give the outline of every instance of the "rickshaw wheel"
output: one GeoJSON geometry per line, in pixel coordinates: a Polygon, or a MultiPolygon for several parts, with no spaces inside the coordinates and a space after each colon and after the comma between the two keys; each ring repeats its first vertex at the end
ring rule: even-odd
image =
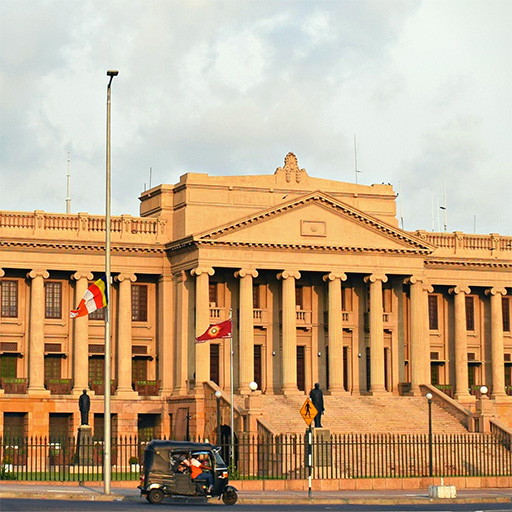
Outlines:
{"type": "Polygon", "coordinates": [[[231,490],[228,490],[222,494],[222,500],[224,504],[229,505],[234,505],[237,501],[238,500],[238,496],[236,492],[235,491],[230,489],[231,490]]]}
{"type": "Polygon", "coordinates": [[[147,497],[148,501],[153,504],[159,504],[163,501],[164,497],[164,492],[160,489],[151,489],[147,497]]]}

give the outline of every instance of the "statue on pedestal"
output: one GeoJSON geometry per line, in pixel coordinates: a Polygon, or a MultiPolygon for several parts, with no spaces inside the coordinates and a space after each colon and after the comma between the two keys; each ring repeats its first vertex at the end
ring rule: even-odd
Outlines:
{"type": "Polygon", "coordinates": [[[90,398],[87,393],[87,389],[84,389],[82,394],[79,399],[79,407],[81,415],[81,425],[89,425],[88,421],[88,417],[90,408],[90,398]]]}

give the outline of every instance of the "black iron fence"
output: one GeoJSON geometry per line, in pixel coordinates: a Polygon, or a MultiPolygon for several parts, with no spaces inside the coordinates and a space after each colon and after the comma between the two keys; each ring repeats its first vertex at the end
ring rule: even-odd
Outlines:
{"type": "MultiPolygon", "coordinates": [[[[434,434],[430,451],[429,435],[393,434],[344,434],[319,437],[313,436],[313,478],[321,479],[376,478],[401,478],[429,476],[432,466],[432,476],[512,476],[512,456],[510,435],[469,434],[434,434]]],[[[0,439],[0,451],[2,477],[30,481],[101,481],[103,477],[103,441],[94,438],[78,443],[76,438],[52,439],[28,437],[0,439]]],[[[305,436],[297,435],[258,436],[241,435],[236,442],[230,476],[235,479],[304,479],[308,477],[305,436]]],[[[138,480],[146,442],[132,437],[120,437],[112,440],[112,480],[138,480]]],[[[221,451],[227,463],[230,459],[230,445],[221,445],[221,451]]]]}

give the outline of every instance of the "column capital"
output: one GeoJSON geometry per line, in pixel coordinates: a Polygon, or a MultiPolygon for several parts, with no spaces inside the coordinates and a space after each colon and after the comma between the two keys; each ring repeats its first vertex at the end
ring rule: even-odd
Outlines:
{"type": "Polygon", "coordinates": [[[211,267],[199,266],[190,270],[190,274],[193,276],[200,276],[200,275],[205,273],[209,275],[209,276],[213,276],[215,272],[215,270],[211,267]]]}
{"type": "Polygon", "coordinates": [[[33,279],[36,277],[40,276],[46,279],[49,277],[49,273],[47,270],[43,269],[34,269],[27,273],[27,278],[29,278],[33,279]]]}
{"type": "Polygon", "coordinates": [[[424,276],[413,275],[408,277],[403,280],[403,283],[407,285],[414,285],[418,284],[421,285],[422,289],[428,293],[432,293],[434,290],[433,286],[430,284],[424,276]]]}
{"type": "Polygon", "coordinates": [[[347,275],[343,272],[331,272],[325,275],[324,274],[323,279],[325,282],[329,281],[333,281],[337,279],[339,279],[342,281],[346,281],[347,279],[347,275]]]}
{"type": "Polygon", "coordinates": [[[503,296],[507,295],[507,291],[505,287],[492,287],[485,290],[485,294],[489,296],[489,295],[493,296],[499,294],[500,294],[503,296]]]}
{"type": "Polygon", "coordinates": [[[122,282],[126,280],[127,280],[133,283],[134,282],[136,282],[137,278],[135,274],[127,273],[120,273],[122,274],[118,274],[114,279],[118,282],[122,282]]]}
{"type": "Polygon", "coordinates": [[[92,272],[82,271],[78,271],[71,275],[71,279],[78,281],[78,280],[83,279],[87,279],[88,281],[92,280],[94,276],[93,276],[92,272]]]}
{"type": "Polygon", "coordinates": [[[468,286],[464,286],[458,285],[451,288],[449,288],[448,292],[451,294],[456,295],[460,293],[467,294],[469,294],[471,291],[469,287],[468,286]]]}
{"type": "Polygon", "coordinates": [[[295,278],[296,280],[300,279],[301,275],[299,271],[297,270],[285,270],[277,274],[277,279],[281,280],[285,280],[291,277],[295,278]]]}
{"type": "Polygon", "coordinates": [[[388,281],[388,277],[384,274],[372,274],[364,277],[364,279],[363,279],[365,283],[374,283],[379,280],[383,282],[384,283],[388,281]]]}
{"type": "Polygon", "coordinates": [[[258,277],[259,274],[257,270],[253,268],[242,268],[234,272],[234,276],[237,278],[243,278],[247,276],[251,276],[254,278],[258,277]]]}

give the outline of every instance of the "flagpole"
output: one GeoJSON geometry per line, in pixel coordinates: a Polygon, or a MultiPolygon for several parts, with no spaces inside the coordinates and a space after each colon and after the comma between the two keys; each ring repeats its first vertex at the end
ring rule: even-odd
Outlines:
{"type": "MultiPolygon", "coordinates": [[[[231,436],[230,455],[230,466],[233,472],[234,470],[234,435],[235,437],[234,428],[234,379],[233,356],[233,329],[231,326],[230,347],[230,405],[231,403],[230,410],[231,415],[230,420],[231,436]]],[[[230,309],[230,315],[229,317],[232,321],[232,309],[230,309]]]]}
{"type": "Polygon", "coordinates": [[[111,150],[111,84],[114,76],[118,76],[118,71],[107,71],[107,74],[110,78],[107,88],[107,132],[106,136],[107,140],[106,149],[106,206],[105,229],[105,265],[107,300],[105,319],[105,340],[104,344],[105,348],[104,375],[104,461],[104,495],[111,495],[111,395],[111,336],[110,332],[111,302],[112,297],[111,292],[111,260],[110,256],[111,248],[111,150]]]}

